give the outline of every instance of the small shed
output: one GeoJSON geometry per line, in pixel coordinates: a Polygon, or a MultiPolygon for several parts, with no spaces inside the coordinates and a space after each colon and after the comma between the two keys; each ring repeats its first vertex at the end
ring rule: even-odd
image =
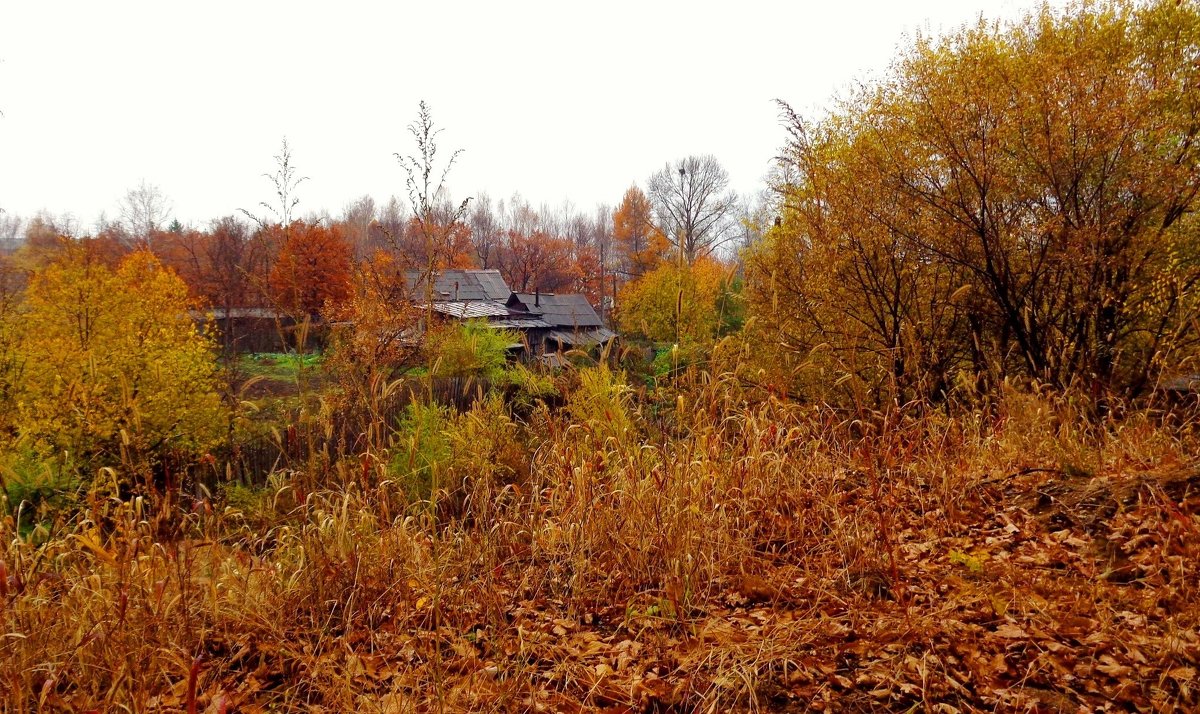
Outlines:
{"type": "Polygon", "coordinates": [[[590,350],[601,348],[618,336],[607,327],[583,294],[519,293],[511,291],[498,270],[446,269],[431,274],[415,270],[406,271],[405,277],[410,294],[419,309],[431,309],[439,318],[453,320],[483,319],[488,327],[515,331],[522,334],[524,345],[514,345],[514,352],[529,360],[574,349],[590,350]],[[430,297],[430,278],[432,282],[432,304],[427,303],[430,297]]]}
{"type": "MultiPolygon", "coordinates": [[[[296,349],[302,322],[284,312],[262,307],[215,307],[208,310],[194,310],[189,314],[199,324],[210,323],[216,328],[223,351],[227,354],[245,353],[282,352],[296,349]]],[[[319,321],[312,321],[303,330],[305,348],[323,349],[327,340],[327,326],[319,321]]]]}
{"type": "Polygon", "coordinates": [[[589,351],[595,348],[601,348],[617,337],[616,333],[608,329],[583,294],[525,293],[513,292],[506,305],[515,312],[519,311],[546,324],[547,328],[537,330],[537,335],[529,334],[529,340],[535,355],[578,349],[589,351]]]}

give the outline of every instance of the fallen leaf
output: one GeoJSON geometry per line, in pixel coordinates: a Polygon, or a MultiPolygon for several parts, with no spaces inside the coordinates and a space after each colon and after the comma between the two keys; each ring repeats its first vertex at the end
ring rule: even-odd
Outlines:
{"type": "Polygon", "coordinates": [[[997,637],[1008,639],[1027,639],[1029,636],[1025,630],[1013,624],[1006,623],[997,627],[994,633],[997,637]]]}

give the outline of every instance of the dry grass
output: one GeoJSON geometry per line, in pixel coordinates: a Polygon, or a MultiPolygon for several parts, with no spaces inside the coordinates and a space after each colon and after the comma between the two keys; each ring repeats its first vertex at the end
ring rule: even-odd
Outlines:
{"type": "Polygon", "coordinates": [[[276,473],[271,493],[239,510],[209,501],[173,516],[178,537],[162,541],[160,518],[138,503],[99,498],[29,538],[17,537],[11,517],[2,522],[0,693],[5,711],[520,711],[1089,710],[1107,705],[1166,710],[1200,706],[1194,681],[1200,657],[1199,522],[1192,431],[1139,413],[1095,426],[1066,400],[1013,393],[1000,400],[993,416],[848,419],[838,412],[764,397],[729,376],[691,375],[673,391],[639,401],[615,376],[599,370],[586,374],[562,412],[539,411],[522,424],[484,403],[455,421],[454,457],[437,468],[438,503],[411,503],[380,452],[345,457],[326,473],[276,473]]]}

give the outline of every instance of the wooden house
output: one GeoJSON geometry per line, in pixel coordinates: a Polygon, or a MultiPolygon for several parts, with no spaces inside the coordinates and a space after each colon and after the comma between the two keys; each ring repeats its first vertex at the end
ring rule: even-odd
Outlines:
{"type": "Polygon", "coordinates": [[[605,345],[617,337],[616,333],[608,329],[583,294],[519,293],[511,291],[498,270],[453,269],[439,271],[433,277],[431,306],[427,303],[430,293],[430,286],[421,271],[407,271],[406,278],[412,299],[418,306],[429,307],[442,318],[459,320],[478,319],[486,322],[489,327],[509,330],[522,334],[522,344],[512,346],[521,358],[530,360],[574,349],[591,350],[605,345]]]}

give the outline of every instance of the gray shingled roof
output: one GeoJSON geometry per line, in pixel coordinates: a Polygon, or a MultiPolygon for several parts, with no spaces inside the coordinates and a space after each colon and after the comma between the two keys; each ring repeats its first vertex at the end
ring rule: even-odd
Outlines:
{"type": "MultiPolygon", "coordinates": [[[[502,302],[508,298],[511,292],[498,270],[476,270],[452,269],[437,272],[434,279],[434,293],[433,298],[435,302],[448,301],[460,302],[493,300],[502,302]]],[[[426,297],[426,285],[422,271],[410,270],[405,273],[406,281],[414,299],[420,300],[426,297]]]]}
{"type": "Polygon", "coordinates": [[[516,293],[517,298],[531,313],[536,314],[544,321],[556,327],[569,329],[603,327],[603,323],[583,294],[542,294],[538,296],[527,293],[516,293]]]}

